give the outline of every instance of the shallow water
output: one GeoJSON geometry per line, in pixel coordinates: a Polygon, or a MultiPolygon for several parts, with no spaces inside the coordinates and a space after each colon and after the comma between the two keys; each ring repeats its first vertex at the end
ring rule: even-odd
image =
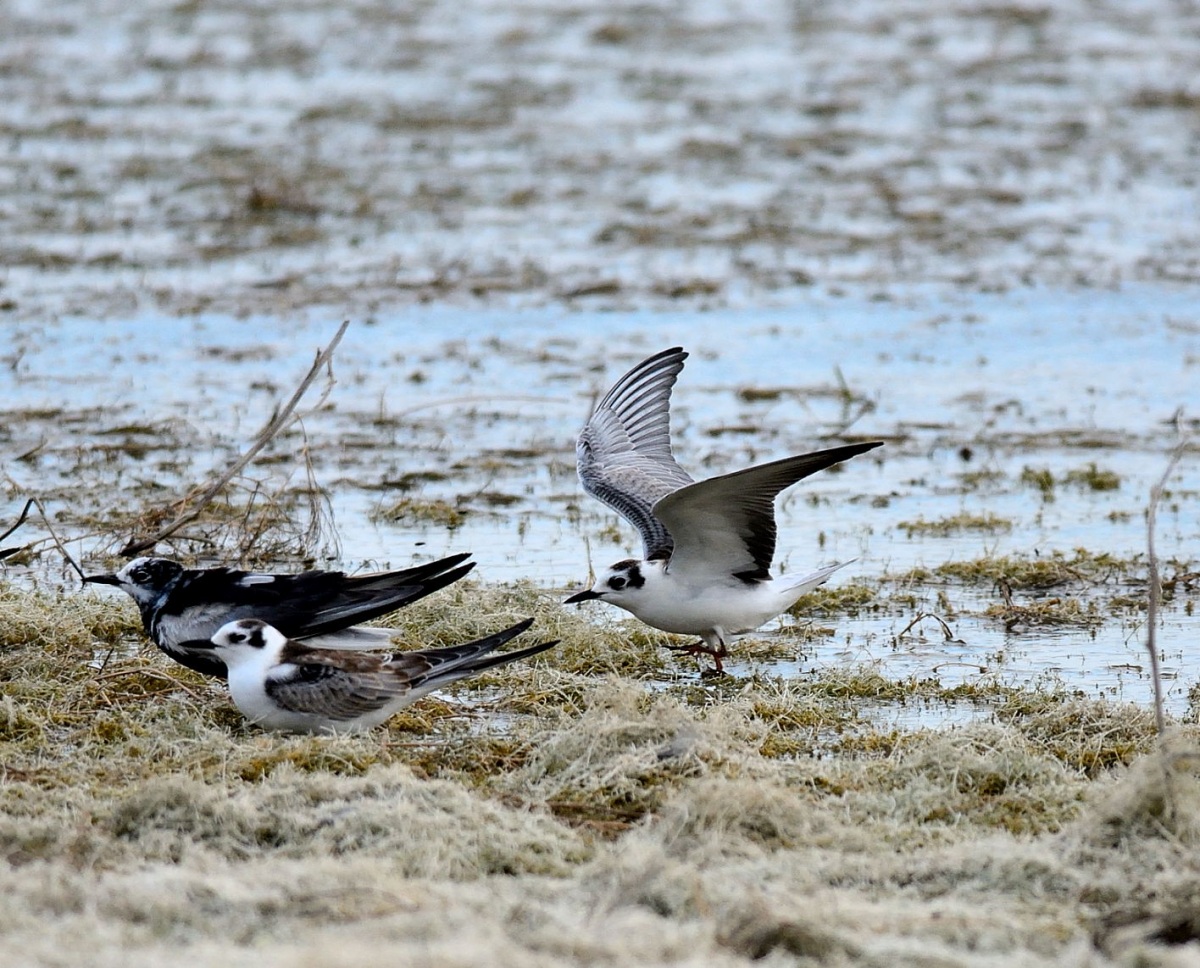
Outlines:
{"type": "Polygon", "coordinates": [[[120,318],[156,311],[166,314],[374,312],[419,302],[636,307],[790,304],[813,286],[885,291],[915,279],[975,291],[1028,286],[1102,287],[1128,281],[1196,282],[1194,118],[1200,58],[1195,9],[1173,2],[1031,4],[856,0],[838,3],[537,3],[393,3],[371,0],[338,7],[288,0],[248,5],[58,1],[7,3],[0,15],[0,129],[12,147],[0,164],[0,198],[7,224],[0,246],[0,311],[29,322],[65,314],[120,318]]]}
{"type": "MultiPolygon", "coordinates": [[[[1034,293],[954,299],[919,293],[885,303],[813,298],[788,310],[712,313],[466,312],[425,308],[352,325],[334,360],[337,380],[324,407],[302,422],[317,482],[329,495],[334,526],[323,543],[326,559],[349,567],[403,565],[416,558],[471,550],[484,582],[528,581],[559,593],[584,581],[589,569],[637,550],[632,531],[578,489],[572,440],[595,395],[641,357],[678,341],[693,352],[673,396],[677,457],[697,478],[821,446],[825,437],[883,438],[886,447],[798,485],[780,502],[778,565],[789,572],[856,558],[832,583],[888,578],[883,589],[913,595],[899,604],[882,594],[875,609],[816,621],[835,632],[761,672],[791,676],[830,662],[873,665],[890,678],[935,677],[943,683],[1061,684],[1089,695],[1144,702],[1150,696],[1144,658],[1144,612],[1109,608],[1113,594],[1144,595],[1144,587],[1069,589],[1100,610],[1092,627],[1005,627],[982,610],[1001,601],[998,588],[938,578],[898,588],[893,580],[911,569],[990,555],[1040,556],[1082,548],[1123,558],[1144,554],[1146,498],[1176,439],[1175,410],[1190,404],[1200,361],[1200,333],[1184,293],[1133,287],[1099,294],[1034,293]],[[390,521],[376,513],[402,498],[454,508],[457,526],[419,516],[390,521]],[[900,525],[944,520],[964,513],[1002,518],[997,527],[925,535],[900,525]],[[1061,482],[1092,464],[1120,478],[1112,491],[1061,482]],[[1020,478],[1024,469],[1049,470],[1056,481],[1049,496],[1020,478]],[[900,634],[925,611],[948,619],[951,641],[931,618],[900,634]]],[[[204,317],[180,322],[146,318],[113,327],[78,319],[11,329],[0,335],[3,438],[9,484],[2,520],[13,521],[25,496],[41,495],[76,557],[111,552],[124,536],[94,531],[74,516],[161,504],[243,448],[335,330],[332,324],[204,317]]],[[[1159,518],[1158,549],[1166,578],[1185,570],[1199,534],[1200,463],[1194,446],[1175,469],[1159,518]]],[[[1195,673],[1185,658],[1193,624],[1182,608],[1196,592],[1192,581],[1166,613],[1159,638],[1172,711],[1183,712],[1195,673]]],[[[295,433],[273,445],[248,476],[267,490],[304,479],[295,455],[304,440],[295,433]]],[[[1019,605],[1067,592],[1053,588],[1013,595],[1019,605]]],[[[34,568],[44,581],[59,573],[49,554],[34,568]]],[[[41,525],[30,521],[14,539],[33,540],[41,525]]]]}

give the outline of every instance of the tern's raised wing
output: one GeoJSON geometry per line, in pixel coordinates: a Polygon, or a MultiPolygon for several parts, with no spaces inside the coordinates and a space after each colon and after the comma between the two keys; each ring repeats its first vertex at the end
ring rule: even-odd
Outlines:
{"type": "Polygon", "coordinates": [[[688,355],[678,346],[649,357],[626,374],[601,398],[577,439],[577,470],[584,489],[623,516],[641,533],[646,559],[669,558],[673,547],[672,533],[654,512],[654,505],[669,494],[692,483],[692,479],[675,461],[670,444],[669,395],[688,355]]]}
{"type": "Polygon", "coordinates": [[[672,492],[657,502],[653,511],[676,539],[669,568],[673,574],[713,578],[735,576],[746,581],[768,580],[776,543],[774,499],[782,490],[805,477],[883,444],[877,441],[839,447],[788,458],[702,481],[672,492]]]}

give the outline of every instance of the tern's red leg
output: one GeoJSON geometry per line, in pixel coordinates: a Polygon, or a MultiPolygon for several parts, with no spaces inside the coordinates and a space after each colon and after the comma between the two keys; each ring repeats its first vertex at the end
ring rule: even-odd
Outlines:
{"type": "Polygon", "coordinates": [[[673,645],[666,645],[669,650],[691,655],[707,655],[713,658],[714,664],[713,674],[724,674],[722,658],[729,655],[724,644],[714,649],[702,640],[692,644],[679,646],[673,645]]]}

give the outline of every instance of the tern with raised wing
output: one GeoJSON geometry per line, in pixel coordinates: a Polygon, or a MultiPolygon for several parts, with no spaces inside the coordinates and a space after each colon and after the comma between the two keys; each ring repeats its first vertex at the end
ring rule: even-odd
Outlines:
{"type": "Polygon", "coordinates": [[[644,556],[620,561],[601,572],[591,588],[566,598],[567,604],[597,599],[623,608],[647,624],[664,631],[699,636],[701,641],[678,650],[711,656],[719,673],[732,636],[753,630],[784,611],[845,564],[834,564],[802,577],[773,577],[770,570],[776,549],[775,498],[781,491],[810,475],[882,445],[882,441],[856,443],[790,457],[697,482],[675,461],[670,442],[669,397],[688,355],[680,346],[650,356],[623,376],[598,403],[577,439],[577,471],[584,490],[616,511],[640,531],[644,556]]]}

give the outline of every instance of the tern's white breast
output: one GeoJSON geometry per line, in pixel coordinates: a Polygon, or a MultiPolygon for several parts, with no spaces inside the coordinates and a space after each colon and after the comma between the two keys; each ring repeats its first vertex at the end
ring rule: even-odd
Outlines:
{"type": "Polygon", "coordinates": [[[269,728],[282,729],[297,728],[290,724],[291,714],[279,708],[267,695],[265,688],[265,670],[260,663],[249,661],[230,666],[228,670],[228,687],[234,703],[248,720],[269,728]]]}
{"type": "Polygon", "coordinates": [[[674,633],[702,635],[718,628],[730,635],[754,629],[779,613],[790,604],[774,581],[749,584],[736,579],[719,582],[689,583],[678,579],[669,572],[648,574],[645,585],[619,603],[645,622],[657,628],[674,633]]]}

